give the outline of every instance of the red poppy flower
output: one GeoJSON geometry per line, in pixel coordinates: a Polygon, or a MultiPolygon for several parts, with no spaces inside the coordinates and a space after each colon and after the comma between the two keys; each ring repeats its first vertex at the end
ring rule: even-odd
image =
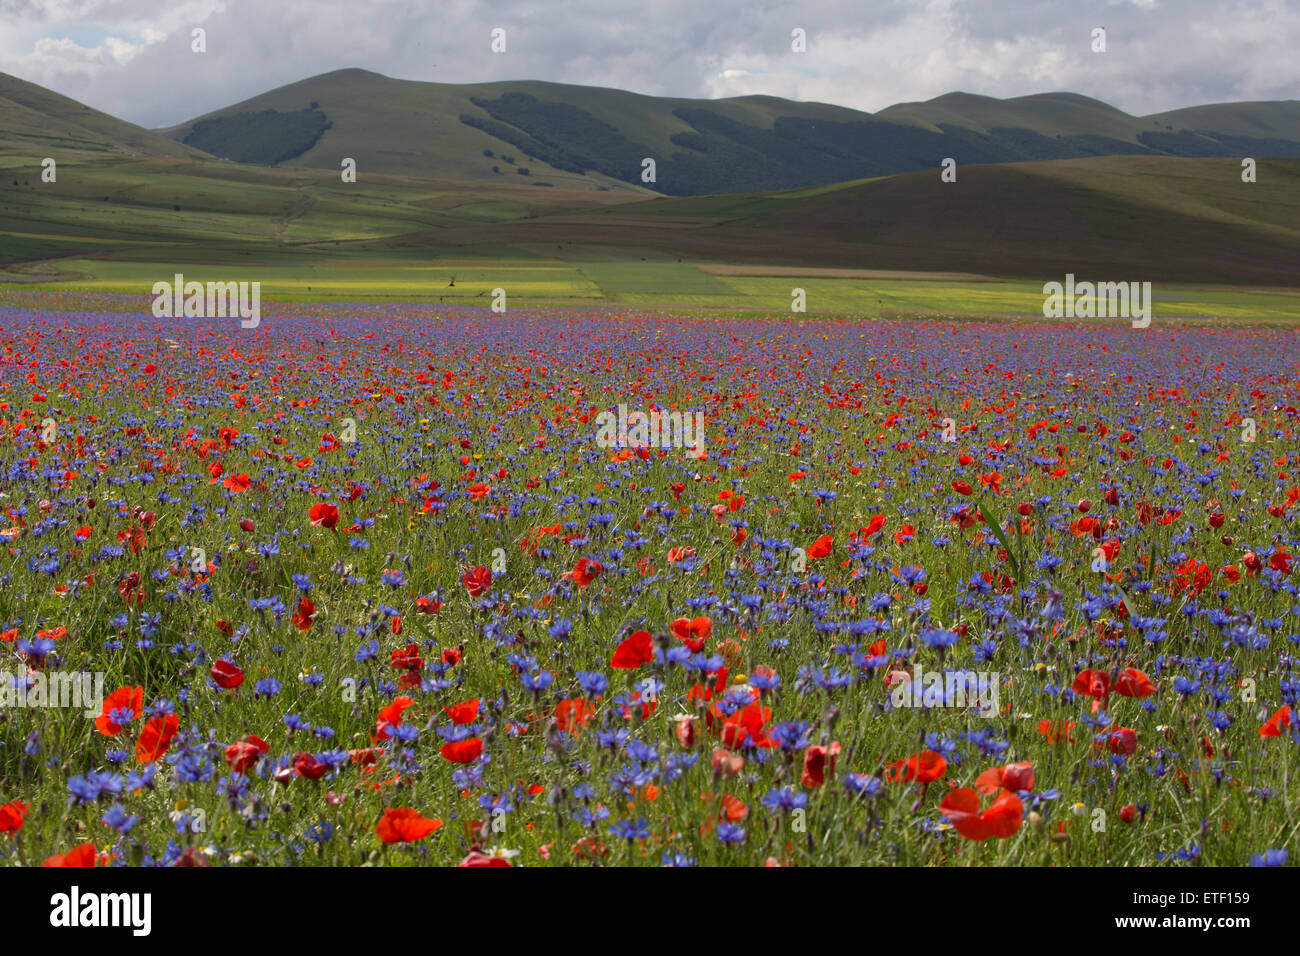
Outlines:
{"type": "Polygon", "coordinates": [[[1095,698],[1099,700],[1104,700],[1108,697],[1110,686],[1110,678],[1107,672],[1090,668],[1079,672],[1074,681],[1072,687],[1074,693],[1095,698]]]}
{"type": "Polygon", "coordinates": [[[380,710],[377,721],[375,736],[380,739],[388,739],[389,735],[388,730],[401,725],[403,712],[414,703],[412,699],[406,696],[402,696],[397,698],[391,703],[380,710]]]}
{"type": "Polygon", "coordinates": [[[858,536],[859,540],[863,540],[879,532],[884,526],[887,520],[885,514],[876,514],[866,526],[859,529],[858,536]]]}
{"type": "Polygon", "coordinates": [[[706,640],[711,636],[712,628],[712,620],[708,617],[703,616],[692,619],[683,617],[674,620],[671,626],[674,635],[690,648],[693,652],[698,653],[702,651],[706,640]]]}
{"type": "Polygon", "coordinates": [[[419,644],[412,642],[402,648],[396,648],[392,651],[390,659],[391,665],[394,669],[416,672],[422,669],[424,663],[419,644]]]}
{"type": "Polygon", "coordinates": [[[771,709],[755,703],[750,703],[724,720],[721,734],[723,744],[732,749],[739,749],[745,745],[765,748],[770,748],[776,745],[766,733],[765,726],[772,716],[771,709]]]}
{"type": "Polygon", "coordinates": [[[1034,782],[1034,764],[1030,762],[1008,764],[987,770],[980,774],[975,783],[975,789],[985,795],[991,795],[1004,788],[1011,791],[1032,790],[1034,782]]]}
{"type": "Polygon", "coordinates": [[[833,741],[828,747],[820,745],[811,746],[805,751],[801,782],[804,787],[813,788],[822,786],[828,776],[833,778],[836,756],[842,751],[838,741],[833,741]]]}
{"type": "Polygon", "coordinates": [[[470,569],[462,578],[462,583],[466,588],[471,597],[477,598],[490,588],[492,580],[492,573],[487,567],[480,566],[470,569]]]}
{"type": "Polygon", "coordinates": [[[635,705],[641,721],[647,720],[658,709],[658,700],[653,696],[643,701],[641,692],[634,692],[627,700],[627,705],[619,705],[619,712],[624,719],[630,720],[635,705]]]}
{"type": "Polygon", "coordinates": [[[510,867],[511,865],[506,858],[485,854],[477,850],[473,850],[458,863],[456,867],[510,867]]]}
{"type": "Polygon", "coordinates": [[[310,599],[304,596],[300,600],[292,619],[295,627],[303,632],[310,631],[317,608],[310,599]]]}
{"type": "Polygon", "coordinates": [[[1071,687],[1076,694],[1086,697],[1092,697],[1092,707],[1093,713],[1106,704],[1110,697],[1110,675],[1104,671],[1094,670],[1089,666],[1088,669],[1080,671],[1075,675],[1074,683],[1071,687]]]}
{"type": "Polygon", "coordinates": [[[1075,724],[1069,721],[1053,721],[1049,719],[1044,719],[1039,722],[1038,729],[1040,735],[1047,737],[1048,744],[1054,744],[1063,739],[1073,744],[1073,738],[1070,736],[1075,724]]]}
{"type": "Polygon", "coordinates": [[[1132,728],[1122,727],[1111,732],[1108,738],[1108,745],[1111,752],[1116,754],[1121,753],[1132,756],[1137,750],[1137,734],[1132,728]]]}
{"type": "Polygon", "coordinates": [[[562,731],[570,732],[584,725],[595,713],[595,705],[580,697],[562,699],[557,703],[554,712],[557,728],[562,731]]]}
{"type": "Polygon", "coordinates": [[[1118,677],[1115,684],[1114,691],[1119,695],[1137,698],[1144,698],[1156,692],[1156,687],[1147,674],[1140,670],[1133,668],[1126,668],[1118,677]]]}
{"type": "Polygon", "coordinates": [[[233,689],[238,687],[243,683],[244,677],[242,669],[232,662],[224,660],[217,660],[210,669],[210,675],[215,683],[223,689],[233,689]]]}
{"type": "Polygon", "coordinates": [[[412,808],[384,808],[384,815],[376,824],[376,832],[382,841],[387,844],[403,842],[415,842],[423,839],[432,834],[444,824],[442,820],[425,818],[412,808]]]}
{"type": "Polygon", "coordinates": [[[471,763],[481,755],[483,748],[483,741],[477,737],[472,737],[464,740],[447,742],[440,750],[441,756],[450,762],[464,764],[471,763]]]}
{"type": "Polygon", "coordinates": [[[923,784],[931,783],[943,777],[946,771],[946,760],[939,752],[927,750],[912,755],[905,760],[896,762],[885,769],[885,778],[890,782],[909,782],[914,780],[923,784]]]}
{"type": "Polygon", "coordinates": [[[339,519],[339,511],[333,504],[321,502],[312,505],[308,514],[310,522],[313,526],[318,526],[333,530],[339,519]]]}
{"type": "Polygon", "coordinates": [[[136,748],[137,760],[142,763],[153,763],[166,753],[172,740],[179,728],[179,721],[175,714],[152,717],[146,722],[137,741],[136,748]]]}
{"type": "Polygon", "coordinates": [[[294,757],[292,766],[296,774],[310,780],[318,780],[330,771],[330,764],[318,761],[313,754],[306,752],[298,752],[294,757]]]}
{"type": "Polygon", "coordinates": [[[834,541],[833,537],[824,535],[818,538],[807,550],[807,557],[811,559],[818,559],[823,558],[831,554],[834,546],[834,541]]]}
{"type": "Polygon", "coordinates": [[[16,800],[0,806],[0,833],[15,832],[22,828],[24,817],[29,813],[29,807],[16,800]]]}
{"type": "Polygon", "coordinates": [[[610,666],[616,669],[634,669],[653,660],[653,636],[648,632],[640,629],[620,643],[611,659],[610,666]]]}
{"type": "Polygon", "coordinates": [[[1264,725],[1259,728],[1258,733],[1261,738],[1272,738],[1281,736],[1291,726],[1292,715],[1290,706],[1283,706],[1275,712],[1264,725]]]}
{"type": "Polygon", "coordinates": [[[949,791],[939,806],[939,811],[946,816],[962,836],[980,843],[991,838],[1005,839],[1015,834],[1021,826],[1024,808],[1018,797],[1009,790],[1004,790],[986,810],[981,811],[979,797],[975,790],[968,788],[961,788],[949,791]]]}
{"type": "Polygon", "coordinates": [[[443,708],[454,724],[460,725],[472,723],[477,717],[481,703],[481,699],[477,698],[443,708]]]}
{"type": "Polygon", "coordinates": [[[232,771],[236,773],[246,773],[256,765],[261,756],[269,751],[269,744],[255,735],[247,735],[240,741],[225,748],[225,758],[232,771]]]}
{"type": "Polygon", "coordinates": [[[56,855],[46,858],[42,865],[44,867],[95,867],[97,858],[96,849],[94,842],[86,842],[76,847],[64,855],[56,855]]]}
{"type": "Polygon", "coordinates": [[[581,588],[586,588],[602,571],[601,565],[595,561],[584,557],[579,559],[575,565],[574,569],[564,576],[570,578],[581,588]]]}
{"type": "Polygon", "coordinates": [[[112,719],[116,712],[130,711],[132,719],[138,718],[142,712],[143,690],[142,685],[133,688],[124,686],[116,690],[105,699],[101,708],[101,714],[95,719],[95,726],[100,733],[110,737],[116,736],[123,728],[112,719]]]}
{"type": "Polygon", "coordinates": [[[951,484],[954,491],[964,496],[970,496],[973,492],[972,486],[968,483],[962,480],[954,480],[951,484]]]}
{"type": "MultiPolygon", "coordinates": [[[[718,821],[742,822],[749,814],[749,809],[743,800],[731,794],[722,794],[718,799],[719,808],[718,821]]],[[[708,801],[713,799],[713,795],[707,792],[701,795],[703,800],[708,801]]]]}
{"type": "Polygon", "coordinates": [[[694,746],[696,739],[696,722],[694,718],[690,717],[683,717],[677,723],[675,729],[675,734],[683,748],[689,749],[694,746]]]}
{"type": "Polygon", "coordinates": [[[743,769],[745,761],[741,754],[732,752],[722,748],[716,748],[711,755],[711,766],[714,773],[723,779],[730,779],[736,776],[743,769]]]}

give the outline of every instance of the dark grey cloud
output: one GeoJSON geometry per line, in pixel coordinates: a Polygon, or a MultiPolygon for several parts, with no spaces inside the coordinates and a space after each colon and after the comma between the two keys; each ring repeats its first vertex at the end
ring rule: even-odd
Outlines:
{"type": "Polygon", "coordinates": [[[529,79],[607,86],[660,95],[715,97],[758,93],[829,102],[870,110],[957,90],[1001,97],[1064,89],[1096,97],[1137,115],[1210,102],[1300,97],[1300,4],[1282,0],[838,0],[805,4],[740,0],[564,0],[558,3],[382,0],[0,0],[0,69],[145,126],[167,126],[310,75],[355,66],[406,79],[452,82],[529,79]],[[489,34],[495,27],[506,30],[506,53],[492,54],[489,34]],[[192,29],[205,29],[207,53],[191,52],[192,29]],[[1092,30],[1106,28],[1106,53],[1092,52],[1092,30]],[[791,52],[791,31],[806,31],[807,52],[791,52]]]}

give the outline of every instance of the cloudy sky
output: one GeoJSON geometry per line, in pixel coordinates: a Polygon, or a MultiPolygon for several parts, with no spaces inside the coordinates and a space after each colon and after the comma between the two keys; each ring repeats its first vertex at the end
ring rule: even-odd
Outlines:
{"type": "Polygon", "coordinates": [[[840,104],[870,111],[957,90],[1002,97],[1063,89],[1094,96],[1136,115],[1224,100],[1300,99],[1300,0],[811,0],[802,4],[764,0],[179,0],[0,0],[0,69],[149,128],[171,125],[308,76],[346,67],[361,67],[399,78],[448,82],[536,79],[614,87],[650,94],[709,97],[759,93],[840,104]],[[492,29],[505,29],[506,52],[490,51],[492,29]],[[191,51],[193,29],[206,30],[206,53],[191,51]],[[791,51],[794,29],[806,31],[806,53],[791,51]],[[1106,30],[1106,53],[1093,52],[1092,31],[1106,30]]]}

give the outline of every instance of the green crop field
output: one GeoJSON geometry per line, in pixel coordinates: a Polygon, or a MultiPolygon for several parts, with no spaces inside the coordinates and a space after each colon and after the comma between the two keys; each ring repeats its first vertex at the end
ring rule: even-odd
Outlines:
{"type": "Polygon", "coordinates": [[[106,156],[85,151],[60,151],[56,182],[42,182],[37,155],[17,149],[0,153],[0,278],[22,288],[142,294],[180,270],[190,279],[260,281],[266,299],[407,299],[475,304],[500,287],[516,305],[595,304],[742,313],[790,313],[794,288],[804,289],[808,314],[1040,316],[1043,284],[1073,272],[1081,279],[1152,280],[1156,315],[1173,319],[1290,322],[1296,317],[1300,161],[1274,160],[1257,188],[1242,185],[1231,161],[1120,157],[970,168],[951,189],[929,174],[910,174],[773,193],[647,199],[639,192],[362,175],[353,183],[325,170],[256,167],[207,159],[106,156]],[[994,208],[1016,208],[1014,220],[992,215],[994,208]],[[1115,210],[1137,208],[1143,216],[1116,217],[1115,210]]]}

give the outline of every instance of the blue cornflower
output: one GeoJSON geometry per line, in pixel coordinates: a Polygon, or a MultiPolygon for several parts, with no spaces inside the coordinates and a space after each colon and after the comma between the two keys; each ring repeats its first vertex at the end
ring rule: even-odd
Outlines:
{"type": "Polygon", "coordinates": [[[844,780],[845,789],[853,793],[860,793],[870,797],[879,794],[884,784],[879,778],[859,773],[849,773],[844,780]]]}
{"type": "Polygon", "coordinates": [[[1287,849],[1268,849],[1262,854],[1252,856],[1249,866],[1254,867],[1279,867],[1286,864],[1289,854],[1287,849]]]}
{"type": "Polygon", "coordinates": [[[763,805],[773,812],[780,811],[787,812],[805,807],[807,803],[807,794],[795,790],[791,788],[776,788],[769,791],[762,799],[763,805]]]}
{"type": "Polygon", "coordinates": [[[140,819],[136,816],[128,816],[121,804],[114,804],[103,816],[100,821],[125,836],[140,819]]]}
{"type": "Polygon", "coordinates": [[[779,745],[783,751],[789,752],[804,749],[808,744],[809,723],[805,721],[789,721],[774,724],[767,735],[779,745]]]}
{"type": "Polygon", "coordinates": [[[719,824],[716,830],[717,839],[724,844],[731,845],[743,842],[746,836],[746,830],[737,824],[726,822],[719,824]]]}
{"type": "Polygon", "coordinates": [[[637,822],[627,821],[619,821],[610,825],[610,831],[615,835],[628,840],[645,839],[650,836],[650,826],[646,818],[638,818],[637,822]]]}

